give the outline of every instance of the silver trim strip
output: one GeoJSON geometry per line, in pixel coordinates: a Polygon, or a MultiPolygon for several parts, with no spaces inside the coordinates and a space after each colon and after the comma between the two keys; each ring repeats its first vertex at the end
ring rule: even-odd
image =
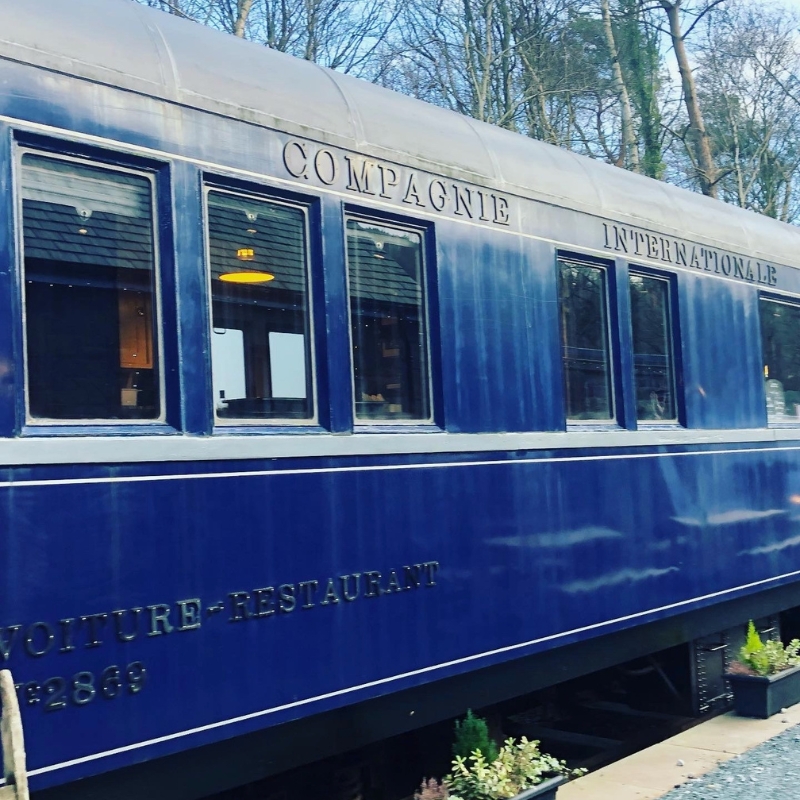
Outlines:
{"type": "Polygon", "coordinates": [[[725,596],[741,591],[778,582],[790,578],[800,576],[800,569],[775,577],[750,583],[605,621],[476,654],[342,689],[209,724],[97,753],[29,771],[29,776],[34,776],[112,756],[173,740],[274,714],[283,711],[304,706],[413,677],[515,651],[538,644],[557,641],[573,635],[593,631],[646,616],[725,596]]]}
{"type": "Polygon", "coordinates": [[[21,488],[60,485],[75,485],[160,482],[167,481],[219,479],[360,472],[394,471],[495,466],[510,466],[595,461],[611,461],[735,454],[740,453],[769,453],[800,450],[799,446],[779,446],[764,448],[751,448],[744,450],[696,450],[688,451],[626,454],[622,453],[609,453],[596,455],[524,458],[476,461],[454,461],[325,467],[196,473],[183,473],[159,475],[110,476],[102,477],[19,480],[0,481],[0,488],[21,488]]]}
{"type": "Polygon", "coordinates": [[[207,437],[192,437],[180,435],[94,436],[88,434],[59,436],[28,436],[0,440],[0,467],[69,464],[111,464],[155,462],[258,460],[292,458],[421,455],[492,452],[590,449],[747,444],[757,445],[800,444],[800,427],[702,431],[677,428],[653,430],[650,426],[641,430],[606,430],[547,432],[459,434],[433,432],[407,433],[364,433],[348,434],[312,433],[219,434],[207,437]]]}

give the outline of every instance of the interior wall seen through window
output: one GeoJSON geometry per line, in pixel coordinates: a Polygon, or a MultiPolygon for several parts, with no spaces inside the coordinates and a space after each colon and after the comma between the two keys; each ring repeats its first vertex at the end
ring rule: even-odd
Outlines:
{"type": "Polygon", "coordinates": [[[611,366],[608,339],[606,269],[589,264],[559,260],[559,292],[562,354],[566,415],[568,420],[607,420],[613,418],[613,398],[611,378],[611,366]]]}
{"type": "Polygon", "coordinates": [[[637,420],[677,420],[676,407],[672,340],[669,299],[669,283],[666,279],[631,273],[630,278],[630,291],[637,420]]]}
{"type": "Polygon", "coordinates": [[[25,152],[21,172],[27,397],[28,413],[32,419],[75,420],[157,419],[161,413],[158,335],[151,181],[143,176],[25,152]]]}
{"type": "Polygon", "coordinates": [[[362,220],[347,219],[347,255],[355,414],[357,420],[430,420],[431,414],[425,288],[421,233],[362,220]]]}
{"type": "Polygon", "coordinates": [[[800,305],[791,304],[766,298],[760,298],[760,316],[764,365],[765,395],[768,418],[770,422],[800,422],[800,305]]]}
{"type": "Polygon", "coordinates": [[[305,212],[300,208],[220,191],[210,191],[208,195],[208,225],[212,318],[212,367],[214,400],[217,417],[224,420],[311,419],[314,415],[308,300],[305,212]]]}

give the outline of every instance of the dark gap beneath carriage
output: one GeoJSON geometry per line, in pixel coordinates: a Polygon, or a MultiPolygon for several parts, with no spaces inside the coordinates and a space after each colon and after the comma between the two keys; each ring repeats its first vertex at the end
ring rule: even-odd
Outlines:
{"type": "MultiPolygon", "coordinates": [[[[509,737],[540,740],[541,750],[566,761],[570,767],[594,770],[655,744],[731,708],[731,692],[723,675],[744,641],[746,625],[737,626],[476,710],[488,722],[492,738],[499,744],[509,737]]],[[[328,800],[411,800],[423,777],[442,777],[451,769],[454,717],[370,745],[209,797],[205,800],[310,800],[324,796],[328,800]]],[[[800,629],[800,608],[756,620],[763,638],[794,637],[800,629]]]]}

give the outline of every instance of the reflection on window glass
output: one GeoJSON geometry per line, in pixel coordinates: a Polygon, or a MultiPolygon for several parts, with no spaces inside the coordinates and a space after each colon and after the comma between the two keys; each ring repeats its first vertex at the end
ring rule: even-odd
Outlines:
{"type": "Polygon", "coordinates": [[[348,276],[356,418],[363,420],[427,420],[431,417],[422,251],[422,236],[418,233],[351,219],[347,223],[348,276]]]}
{"type": "Polygon", "coordinates": [[[154,251],[150,181],[144,177],[24,153],[22,160],[22,205],[24,254],[25,318],[28,407],[31,418],[69,420],[154,419],[160,416],[160,401],[156,306],[154,290],[154,251]]]}
{"type": "Polygon", "coordinates": [[[313,412],[306,256],[305,214],[301,209],[213,190],[208,196],[208,225],[213,327],[212,334],[212,367],[214,399],[217,417],[224,419],[311,419],[313,412]]]}
{"type": "Polygon", "coordinates": [[[760,303],[760,312],[767,412],[769,421],[774,422],[800,422],[800,306],[761,298],[760,303]]]}
{"type": "Polygon", "coordinates": [[[567,418],[573,420],[612,419],[613,408],[607,326],[605,270],[591,265],[560,260],[559,265],[559,286],[562,354],[567,418]]]}
{"type": "Polygon", "coordinates": [[[637,420],[676,420],[676,414],[669,312],[669,285],[666,280],[647,276],[630,274],[630,286],[637,420]]]}

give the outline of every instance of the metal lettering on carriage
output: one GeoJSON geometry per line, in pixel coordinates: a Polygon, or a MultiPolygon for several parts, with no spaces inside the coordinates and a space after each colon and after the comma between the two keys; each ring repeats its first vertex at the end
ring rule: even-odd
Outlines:
{"type": "Polygon", "coordinates": [[[436,577],[440,566],[438,561],[427,561],[383,572],[375,570],[330,576],[324,580],[307,580],[255,589],[234,591],[228,594],[229,622],[238,622],[271,617],[277,613],[290,614],[299,608],[303,610],[352,602],[360,598],[376,598],[422,588],[431,588],[437,586],[436,577]]]}
{"type": "Polygon", "coordinates": [[[115,640],[122,643],[131,643],[141,635],[152,637],[201,628],[203,603],[199,598],[189,598],[170,603],[157,603],[146,606],[115,610],[60,619],[54,624],[44,621],[0,626],[0,664],[9,662],[16,652],[38,659],[53,652],[65,654],[78,650],[99,648],[107,642],[115,640]]]}
{"type": "Polygon", "coordinates": [[[76,673],[72,677],[56,676],[41,680],[33,680],[14,684],[20,699],[20,704],[24,707],[40,706],[44,712],[58,711],[71,706],[85,706],[99,696],[109,701],[121,695],[128,694],[136,695],[143,689],[147,674],[147,669],[142,662],[134,661],[123,667],[112,665],[107,667],[98,675],[90,671],[82,670],[76,673]]]}
{"type": "Polygon", "coordinates": [[[623,225],[603,223],[603,248],[624,255],[646,258],[666,264],[691,268],[756,284],[773,287],[778,285],[778,271],[774,265],[674,238],[639,230],[623,225]]]}
{"type": "Polygon", "coordinates": [[[504,226],[511,225],[510,207],[508,198],[487,188],[480,188],[460,182],[430,176],[422,172],[357,154],[338,154],[331,149],[292,139],[283,147],[283,164],[293,178],[334,186],[355,194],[394,201],[416,209],[426,209],[464,219],[504,226]]]}
{"type": "MultiPolygon", "coordinates": [[[[63,618],[53,622],[39,621],[0,626],[0,665],[22,657],[38,660],[53,653],[66,654],[99,648],[109,642],[132,643],[141,637],[158,638],[200,629],[222,611],[229,611],[220,618],[233,622],[264,619],[279,615],[329,606],[347,605],[357,600],[384,597],[437,586],[439,561],[426,561],[383,570],[369,570],[283,583],[253,589],[233,591],[211,603],[205,603],[197,597],[63,618]]],[[[54,677],[51,691],[61,684],[54,677]]]]}

